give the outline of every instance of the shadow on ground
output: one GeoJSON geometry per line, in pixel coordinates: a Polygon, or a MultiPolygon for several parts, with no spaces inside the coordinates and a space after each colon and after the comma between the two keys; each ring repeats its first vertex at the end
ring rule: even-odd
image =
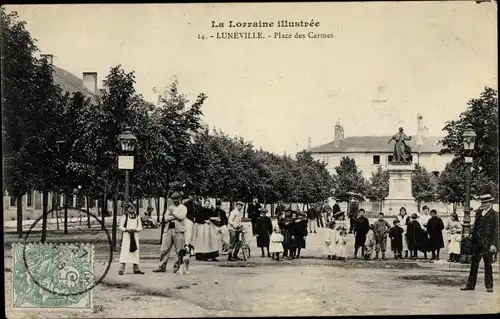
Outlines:
{"type": "Polygon", "coordinates": [[[438,275],[434,274],[432,275],[422,275],[414,276],[410,275],[406,276],[400,276],[399,278],[404,280],[413,281],[419,281],[423,283],[431,285],[446,286],[450,286],[455,287],[464,285],[464,281],[462,277],[458,276],[442,275],[438,275]]]}

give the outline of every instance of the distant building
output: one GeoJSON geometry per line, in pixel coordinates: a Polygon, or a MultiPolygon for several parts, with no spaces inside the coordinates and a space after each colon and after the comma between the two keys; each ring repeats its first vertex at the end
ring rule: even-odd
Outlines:
{"type": "MultiPolygon", "coordinates": [[[[391,136],[356,136],[344,137],[344,129],[338,120],[334,130],[334,139],[332,142],[309,149],[309,151],[314,158],[325,163],[329,172],[333,174],[335,171],[335,167],[339,165],[342,157],[347,157],[354,158],[358,169],[362,171],[363,176],[367,178],[371,177],[371,173],[376,171],[380,165],[384,170],[392,159],[394,142],[387,144],[391,136]]],[[[422,115],[418,114],[417,119],[417,131],[409,143],[412,148],[412,163],[418,163],[434,174],[439,174],[453,158],[453,154],[438,155],[442,148],[440,142],[443,137],[433,136],[428,136],[428,130],[423,124],[423,119],[422,115]]],[[[406,132],[406,134],[411,135],[411,133],[406,132]]]]}

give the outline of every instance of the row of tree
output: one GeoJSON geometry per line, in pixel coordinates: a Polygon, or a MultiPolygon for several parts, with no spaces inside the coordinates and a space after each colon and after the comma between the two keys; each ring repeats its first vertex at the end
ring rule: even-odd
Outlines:
{"type": "MultiPolygon", "coordinates": [[[[102,212],[106,211],[105,202],[109,199],[114,201],[114,230],[116,226],[117,201],[123,198],[123,171],[118,170],[117,159],[121,152],[117,137],[128,126],[138,138],[134,153],[135,165],[130,182],[132,199],[168,197],[173,191],[194,192],[205,197],[215,197],[230,201],[239,200],[248,201],[255,195],[268,204],[277,201],[311,203],[322,201],[332,196],[345,201],[353,191],[373,200],[381,201],[388,195],[388,173],[380,169],[366,182],[353,159],[344,157],[332,177],[323,163],[316,161],[305,151],[298,153],[294,158],[254,149],[251,143],[237,137],[230,137],[222,132],[202,130],[202,106],[207,98],[206,94],[199,94],[194,102],[190,102],[178,89],[178,83],[175,78],[156,106],[146,101],[135,90],[135,73],[124,71],[120,66],[112,67],[103,82],[103,88],[97,96],[91,99],[79,92],[70,95],[54,84],[52,67],[45,60],[34,57],[37,50],[35,41],[25,29],[25,22],[19,20],[16,13],[7,14],[1,7],[4,88],[3,105],[4,115],[3,128],[5,155],[5,189],[18,199],[18,232],[22,235],[22,195],[34,190],[42,192],[44,217],[47,212],[47,201],[49,192],[68,195],[78,188],[81,194],[102,199],[102,212]]],[[[487,87],[479,98],[471,100],[468,108],[457,121],[448,122],[445,128],[448,134],[443,141],[443,151],[458,155],[438,178],[417,165],[413,180],[413,195],[419,201],[439,200],[452,203],[464,202],[464,175],[462,133],[466,123],[475,125],[477,136],[473,180],[473,194],[488,190],[497,196],[498,137],[497,92],[487,87]]],[[[46,228],[46,217],[41,227],[46,228]]]]}

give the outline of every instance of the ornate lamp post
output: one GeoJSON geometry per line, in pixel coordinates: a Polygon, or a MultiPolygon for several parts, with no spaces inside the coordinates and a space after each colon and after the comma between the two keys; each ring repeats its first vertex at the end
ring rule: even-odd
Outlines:
{"type": "MultiPolygon", "coordinates": [[[[473,160],[472,153],[474,149],[476,136],[476,135],[472,126],[469,123],[463,133],[463,143],[465,152],[466,176],[465,192],[464,213],[462,229],[463,229],[462,236],[463,238],[467,237],[471,230],[471,218],[470,214],[472,210],[470,206],[470,195],[471,175],[471,171],[473,160]]],[[[467,260],[467,263],[470,259],[470,255],[462,245],[462,260],[467,260]]],[[[467,241],[462,240],[462,243],[467,242],[467,241]]]]}
{"type": "MultiPolygon", "coordinates": [[[[123,207],[127,207],[129,203],[129,173],[134,167],[134,158],[132,154],[134,150],[137,140],[136,136],[131,132],[130,128],[127,127],[118,137],[121,149],[124,155],[118,157],[118,168],[125,171],[125,183],[124,198],[123,207]]],[[[113,216],[113,232],[112,234],[113,248],[116,249],[116,239],[117,217],[115,213],[113,216]]]]}

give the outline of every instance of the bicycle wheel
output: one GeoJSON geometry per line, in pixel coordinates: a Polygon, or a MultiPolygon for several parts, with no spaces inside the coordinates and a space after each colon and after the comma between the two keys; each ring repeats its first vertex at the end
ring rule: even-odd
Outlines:
{"type": "Polygon", "coordinates": [[[246,257],[244,258],[250,258],[250,256],[251,250],[249,245],[247,243],[245,246],[244,254],[246,257]]]}

